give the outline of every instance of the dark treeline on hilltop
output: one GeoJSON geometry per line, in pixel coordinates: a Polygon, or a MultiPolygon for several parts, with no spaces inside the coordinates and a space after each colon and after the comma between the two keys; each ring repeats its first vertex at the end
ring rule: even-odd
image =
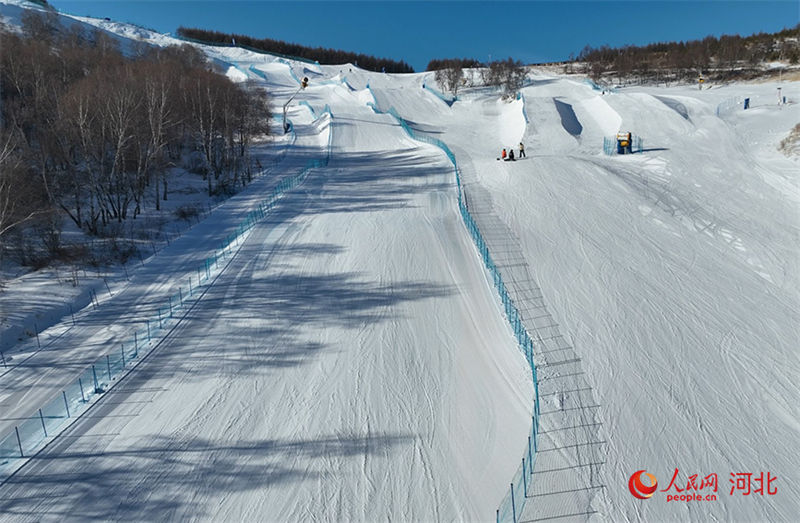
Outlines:
{"type": "Polygon", "coordinates": [[[177,32],[182,37],[204,42],[231,45],[234,39],[237,45],[242,45],[258,50],[317,61],[321,64],[336,64],[353,63],[364,69],[377,72],[383,71],[393,73],[414,73],[413,68],[403,61],[398,61],[357,53],[319,47],[314,48],[272,39],[259,39],[244,35],[224,33],[215,31],[192,28],[180,27],[177,32]]]}
{"type": "Polygon", "coordinates": [[[761,71],[757,66],[766,61],[785,61],[796,65],[800,60],[800,24],[792,28],[769,34],[760,33],[745,37],[724,35],[720,37],[709,36],[701,40],[682,42],[655,43],[643,46],[628,46],[613,48],[605,45],[595,49],[587,45],[577,56],[577,61],[586,63],[586,72],[596,79],[611,75],[622,77],[637,75],[644,78],[669,76],[676,80],[693,79],[700,73],[711,78],[724,79],[754,75],[761,71]]]}
{"type": "Polygon", "coordinates": [[[22,17],[22,37],[0,29],[0,173],[0,244],[16,237],[22,245],[33,240],[45,246],[51,256],[59,256],[62,216],[72,220],[77,226],[93,235],[114,235],[124,221],[136,218],[146,207],[160,208],[160,202],[168,197],[171,167],[185,167],[205,178],[209,193],[229,192],[251,180],[250,144],[255,137],[267,133],[269,113],[265,91],[236,84],[210,69],[204,55],[192,46],[158,48],[142,45],[128,58],[119,50],[117,41],[102,31],[84,31],[78,23],[66,29],[51,12],[43,15],[30,12],[22,17]]]}
{"type": "Polygon", "coordinates": [[[426,68],[427,71],[434,71],[457,67],[462,69],[475,68],[479,68],[485,66],[480,61],[470,58],[453,58],[451,59],[432,59],[428,64],[426,68]]]}

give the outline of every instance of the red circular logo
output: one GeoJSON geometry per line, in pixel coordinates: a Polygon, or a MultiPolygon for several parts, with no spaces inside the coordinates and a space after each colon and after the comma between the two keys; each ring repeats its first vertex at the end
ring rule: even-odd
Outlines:
{"type": "Polygon", "coordinates": [[[629,490],[633,496],[639,499],[648,499],[653,495],[657,488],[657,481],[654,475],[648,473],[644,470],[640,470],[632,474],[629,480],[629,490]],[[648,478],[651,485],[649,486],[644,485],[641,479],[642,473],[648,478]]]}

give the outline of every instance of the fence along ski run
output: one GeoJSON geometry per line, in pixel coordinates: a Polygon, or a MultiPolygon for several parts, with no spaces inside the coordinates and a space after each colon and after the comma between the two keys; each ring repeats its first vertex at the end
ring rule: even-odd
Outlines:
{"type": "Polygon", "coordinates": [[[493,259],[486,243],[475,220],[470,213],[467,205],[455,156],[443,141],[415,132],[393,107],[386,111],[379,110],[375,103],[367,103],[376,113],[392,115],[409,136],[413,139],[439,147],[446,155],[453,165],[457,185],[459,210],[463,220],[480,254],[485,266],[492,275],[494,285],[500,296],[506,316],[517,340],[519,348],[525,356],[531,371],[534,388],[534,404],[531,428],[526,446],[519,466],[510,483],[510,487],[496,512],[496,523],[511,521],[515,523],[525,504],[532,477],[538,446],[538,435],[540,408],[538,380],[534,357],[534,344],[523,323],[519,312],[509,295],[501,274],[493,259]]]}
{"type": "Polygon", "coordinates": [[[132,333],[128,341],[119,345],[84,369],[76,380],[57,393],[43,405],[31,409],[32,415],[25,419],[5,434],[0,435],[0,485],[26,460],[42,448],[49,438],[54,436],[64,427],[67,420],[78,417],[118,379],[157,346],[159,340],[163,339],[180,318],[179,313],[184,312],[201,297],[203,293],[215,281],[212,277],[220,272],[225,263],[234,253],[243,236],[268,214],[283,195],[303,183],[312,169],[327,166],[330,160],[333,116],[327,104],[318,121],[327,114],[329,119],[329,129],[327,151],[324,158],[309,160],[300,172],[282,180],[264,200],[240,222],[235,232],[224,239],[213,255],[203,260],[172,296],[159,307],[154,315],[144,321],[144,327],[132,333]]]}

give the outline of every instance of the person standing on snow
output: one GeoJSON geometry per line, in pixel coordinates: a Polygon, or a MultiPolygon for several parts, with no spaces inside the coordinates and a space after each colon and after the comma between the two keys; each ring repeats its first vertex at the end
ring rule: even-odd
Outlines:
{"type": "Polygon", "coordinates": [[[526,157],[524,144],[521,141],[519,144],[519,157],[520,159],[524,157],[526,157]]]}
{"type": "Polygon", "coordinates": [[[507,153],[505,148],[503,148],[501,154],[501,158],[504,162],[507,158],[507,153]]]}

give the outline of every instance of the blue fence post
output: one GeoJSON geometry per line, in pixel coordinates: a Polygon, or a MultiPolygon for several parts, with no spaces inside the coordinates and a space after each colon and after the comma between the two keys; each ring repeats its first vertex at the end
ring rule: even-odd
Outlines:
{"type": "MultiPolygon", "coordinates": [[[[528,453],[531,472],[531,476],[533,471],[532,466],[533,468],[532,462],[533,464],[532,457],[532,447],[531,438],[529,435],[528,440],[528,453]]],[[[532,426],[534,426],[533,423],[532,421],[532,426]]],[[[535,429],[534,427],[534,431],[535,433],[535,429]]]]}
{"type": "Polygon", "coordinates": [[[525,458],[523,456],[522,461],[522,475],[523,481],[524,493],[527,497],[527,473],[525,464],[526,464],[525,458]]]}
{"type": "Polygon", "coordinates": [[[513,522],[515,523],[517,522],[516,513],[513,482],[509,485],[511,485],[511,492],[512,512],[513,522]]]}
{"type": "Polygon", "coordinates": [[[40,407],[38,410],[40,417],[41,423],[43,428],[44,436],[46,437],[48,436],[47,433],[45,424],[42,411],[40,407]]]}
{"type": "Polygon", "coordinates": [[[64,400],[67,417],[71,417],[70,415],[69,406],[67,400],[65,391],[62,391],[63,398],[64,400]]]}
{"type": "Polygon", "coordinates": [[[96,371],[96,369],[94,365],[92,365],[93,375],[95,387],[95,393],[99,393],[101,392],[98,381],[96,371]]]}
{"type": "Polygon", "coordinates": [[[134,332],[134,358],[138,357],[138,337],[137,332],[134,332]]]}
{"type": "Polygon", "coordinates": [[[19,434],[18,427],[15,426],[16,437],[17,437],[19,449],[20,451],[20,457],[24,459],[24,455],[21,443],[20,435],[19,434]]]}
{"type": "Polygon", "coordinates": [[[107,366],[109,381],[110,382],[112,378],[111,375],[110,361],[110,357],[111,356],[107,355],[107,366]]]}
{"type": "Polygon", "coordinates": [[[122,363],[123,369],[125,366],[125,359],[124,348],[124,344],[121,344],[121,349],[122,363]]]}
{"type": "Polygon", "coordinates": [[[86,400],[83,387],[81,378],[79,378],[79,385],[81,392],[82,400],[85,404],[86,400]]]}
{"type": "Polygon", "coordinates": [[[150,329],[149,320],[150,319],[146,320],[147,334],[147,341],[149,342],[151,338],[151,334],[150,329]]]}

